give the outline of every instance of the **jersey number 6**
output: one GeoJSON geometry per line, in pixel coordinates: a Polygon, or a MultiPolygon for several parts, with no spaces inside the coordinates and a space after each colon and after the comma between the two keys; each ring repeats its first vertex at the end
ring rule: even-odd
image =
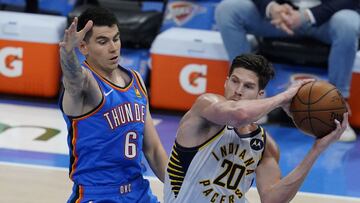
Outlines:
{"type": "Polygon", "coordinates": [[[125,157],[129,159],[132,159],[136,157],[137,155],[137,147],[136,143],[137,135],[135,132],[131,131],[127,133],[125,138],[124,153],[125,157]]]}

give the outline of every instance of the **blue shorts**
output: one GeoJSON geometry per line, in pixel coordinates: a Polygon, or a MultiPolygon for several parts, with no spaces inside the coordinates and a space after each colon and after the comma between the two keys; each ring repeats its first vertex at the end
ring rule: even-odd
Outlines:
{"type": "Polygon", "coordinates": [[[72,194],[67,202],[70,203],[130,203],[159,203],[156,197],[152,193],[150,189],[150,185],[148,180],[147,180],[140,177],[135,180],[122,185],[114,186],[86,186],[78,185],[74,184],[72,194]]]}

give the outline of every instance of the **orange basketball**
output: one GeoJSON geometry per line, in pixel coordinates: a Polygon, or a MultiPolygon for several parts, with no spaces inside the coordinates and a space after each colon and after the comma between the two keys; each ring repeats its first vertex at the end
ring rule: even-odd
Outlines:
{"type": "Polygon", "coordinates": [[[305,84],[301,87],[291,102],[290,111],[293,117],[293,121],[298,128],[305,133],[320,138],[328,134],[336,128],[335,119],[342,122],[344,113],[347,112],[345,101],[340,93],[337,88],[327,82],[323,81],[316,81],[305,84]]]}

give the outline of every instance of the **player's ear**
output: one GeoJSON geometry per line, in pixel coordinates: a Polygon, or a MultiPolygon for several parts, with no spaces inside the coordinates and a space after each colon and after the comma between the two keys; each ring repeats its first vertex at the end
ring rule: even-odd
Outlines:
{"type": "Polygon", "coordinates": [[[261,90],[258,92],[258,96],[262,97],[263,95],[264,97],[265,90],[261,90]]]}
{"type": "Polygon", "coordinates": [[[226,88],[228,80],[229,80],[229,76],[227,76],[224,84],[224,90],[226,88]]]}
{"type": "Polygon", "coordinates": [[[84,40],[80,42],[79,46],[79,50],[85,57],[88,53],[87,44],[84,40]]]}

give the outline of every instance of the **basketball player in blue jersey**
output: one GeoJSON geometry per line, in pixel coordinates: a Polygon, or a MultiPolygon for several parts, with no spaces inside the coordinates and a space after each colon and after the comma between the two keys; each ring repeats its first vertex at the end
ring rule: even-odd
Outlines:
{"type": "Polygon", "coordinates": [[[72,193],[68,201],[72,203],[93,202],[123,203],[131,202],[148,203],[158,202],[157,198],[151,193],[148,181],[143,178],[144,167],[142,163],[142,154],[144,154],[150,166],[158,178],[163,182],[167,157],[153,124],[149,109],[146,90],[143,81],[137,72],[118,66],[121,45],[120,38],[120,33],[116,17],[106,9],[99,8],[85,10],[79,17],[75,19],[65,32],[63,40],[60,44],[60,52],[64,91],[61,98],[61,109],[68,127],[68,142],[70,157],[69,175],[74,184],[72,193]],[[84,63],[80,65],[74,50],[77,46],[86,59],[84,63]]]}
{"type": "Polygon", "coordinates": [[[208,203],[212,202],[221,203],[247,202],[245,195],[256,176],[256,184],[262,202],[266,203],[271,202],[278,203],[289,202],[295,195],[318,156],[323,151],[342,134],[348,124],[347,114],[344,115],[344,120],[342,124],[335,120],[337,127],[331,134],[315,141],[313,146],[301,163],[288,175],[282,178],[278,163],[279,157],[279,151],[275,142],[265,131],[262,127],[255,123],[260,118],[268,113],[276,107],[284,107],[286,111],[293,97],[301,86],[312,80],[305,80],[292,85],[285,91],[271,98],[260,99],[268,82],[275,75],[270,63],[261,56],[249,54],[236,57],[232,63],[228,77],[225,83],[225,95],[207,94],[201,95],[181,120],[175,141],[168,164],[165,176],[164,195],[165,203],[208,203]]]}

